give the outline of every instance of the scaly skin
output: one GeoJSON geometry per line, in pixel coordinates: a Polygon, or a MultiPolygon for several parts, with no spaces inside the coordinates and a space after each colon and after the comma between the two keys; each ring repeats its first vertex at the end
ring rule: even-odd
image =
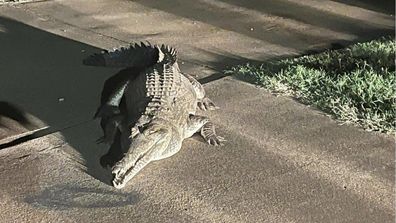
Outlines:
{"type": "MultiPolygon", "coordinates": [[[[112,171],[114,175],[113,184],[116,188],[123,188],[126,184],[131,179],[148,164],[153,161],[163,159],[171,156],[178,152],[181,148],[182,142],[185,138],[191,137],[195,132],[200,131],[205,140],[212,145],[220,145],[224,139],[216,135],[214,126],[207,117],[194,115],[198,106],[204,110],[217,108],[205,95],[204,90],[200,83],[189,75],[180,72],[176,59],[176,51],[169,47],[162,45],[161,47],[149,45],[150,52],[153,52],[152,47],[156,49],[157,54],[151,57],[157,59],[157,62],[145,68],[133,79],[130,78],[125,88],[119,88],[115,90],[117,95],[121,92],[126,107],[121,119],[114,118],[120,121],[122,126],[130,126],[130,131],[123,131],[121,127],[117,130],[121,136],[115,138],[120,141],[122,151],[126,151],[125,156],[113,166],[112,171]]],[[[128,55],[129,58],[136,58],[126,51],[122,51],[122,55],[128,55]]],[[[111,55],[105,58],[113,58],[111,55]]]]}

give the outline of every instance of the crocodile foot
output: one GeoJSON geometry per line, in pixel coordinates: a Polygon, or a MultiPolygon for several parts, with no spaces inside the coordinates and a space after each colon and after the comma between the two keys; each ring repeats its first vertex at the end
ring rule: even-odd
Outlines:
{"type": "Polygon", "coordinates": [[[206,98],[203,98],[200,102],[199,100],[197,104],[200,109],[204,111],[209,110],[215,110],[220,108],[214,104],[215,103],[210,100],[211,99],[204,97],[206,98]]]}
{"type": "Polygon", "coordinates": [[[122,158],[122,157],[114,155],[115,154],[108,154],[110,153],[103,155],[100,159],[100,165],[104,168],[110,167],[114,166],[116,162],[122,158]]]}
{"type": "Polygon", "coordinates": [[[223,142],[227,141],[222,137],[217,135],[216,133],[214,124],[211,122],[207,122],[201,129],[201,134],[205,141],[209,143],[208,144],[215,146],[219,146],[223,145],[223,142]]]}
{"type": "Polygon", "coordinates": [[[126,164],[123,160],[123,159],[118,162],[112,167],[112,173],[114,176],[114,178],[112,182],[114,187],[118,189],[123,188],[125,185],[126,184],[125,177],[126,173],[127,175],[128,169],[126,164]]]}
{"type": "Polygon", "coordinates": [[[139,134],[140,134],[139,128],[135,126],[131,128],[131,133],[129,137],[129,139],[133,139],[139,134]]]}
{"type": "Polygon", "coordinates": [[[208,143],[209,144],[213,146],[222,146],[224,141],[226,141],[224,137],[219,136],[215,135],[211,135],[213,136],[206,137],[205,139],[208,143]]]}

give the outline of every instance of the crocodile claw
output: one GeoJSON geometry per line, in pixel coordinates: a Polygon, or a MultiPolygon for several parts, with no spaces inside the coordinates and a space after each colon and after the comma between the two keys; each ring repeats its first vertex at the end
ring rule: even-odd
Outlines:
{"type": "Polygon", "coordinates": [[[208,143],[209,144],[213,146],[220,146],[224,145],[223,142],[227,141],[224,139],[225,138],[220,136],[214,135],[212,136],[210,136],[206,138],[206,140],[208,143]]]}
{"type": "Polygon", "coordinates": [[[117,162],[112,168],[112,173],[114,176],[114,178],[112,182],[114,187],[119,189],[120,188],[124,187],[125,185],[124,177],[127,171],[127,169],[122,159],[121,161],[117,162]]]}
{"type": "Polygon", "coordinates": [[[203,98],[200,102],[199,100],[197,104],[200,109],[204,111],[209,110],[215,110],[220,108],[213,103],[215,102],[213,102],[208,98],[203,98]]]}

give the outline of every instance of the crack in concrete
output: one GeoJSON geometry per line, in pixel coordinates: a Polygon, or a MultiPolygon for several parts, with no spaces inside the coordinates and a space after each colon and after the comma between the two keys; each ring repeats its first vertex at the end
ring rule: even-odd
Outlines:
{"type": "Polygon", "coordinates": [[[4,143],[0,143],[0,150],[16,146],[29,141],[40,138],[56,133],[72,128],[80,126],[87,123],[91,121],[92,120],[85,120],[75,124],[61,128],[59,128],[55,129],[50,127],[46,128],[40,129],[30,134],[19,137],[9,142],[4,143]]]}

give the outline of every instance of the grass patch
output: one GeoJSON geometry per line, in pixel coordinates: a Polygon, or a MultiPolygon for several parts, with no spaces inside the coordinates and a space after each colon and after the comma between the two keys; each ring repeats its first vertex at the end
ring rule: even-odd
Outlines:
{"type": "Polygon", "coordinates": [[[395,40],[391,37],[385,37],[368,42],[356,44],[344,49],[328,51],[314,55],[309,55],[291,59],[287,59],[265,63],[259,66],[253,66],[248,64],[235,67],[225,72],[234,74],[238,77],[257,84],[273,92],[295,97],[304,103],[313,105],[322,110],[332,115],[343,123],[354,123],[370,131],[378,131],[386,133],[395,133],[396,103],[395,86],[395,40]]]}

